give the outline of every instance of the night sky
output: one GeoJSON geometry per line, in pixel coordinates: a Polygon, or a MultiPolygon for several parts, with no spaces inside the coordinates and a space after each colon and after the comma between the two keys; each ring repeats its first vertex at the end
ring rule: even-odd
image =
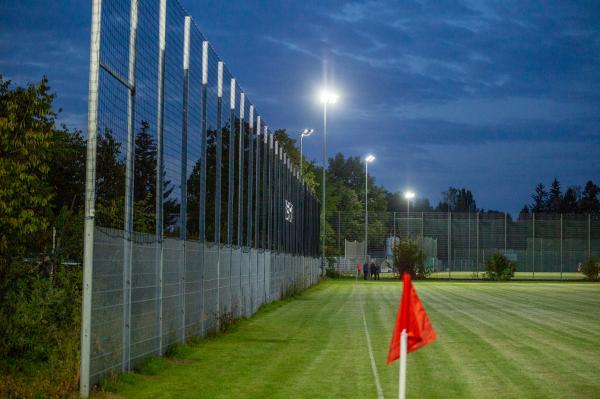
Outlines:
{"type": "MultiPolygon", "coordinates": [[[[305,152],[309,158],[321,160],[322,109],[317,100],[319,88],[325,80],[340,93],[341,101],[329,110],[328,148],[330,157],[336,152],[362,156],[372,152],[378,159],[368,168],[378,183],[395,192],[409,187],[436,204],[442,191],[451,186],[471,188],[480,207],[516,213],[527,202],[536,183],[559,178],[564,188],[600,178],[600,1],[570,2],[504,1],[497,2],[395,1],[338,2],[324,1],[204,1],[180,0],[272,128],[287,128],[291,134],[311,126],[318,134],[305,140],[305,152]]],[[[63,108],[60,120],[72,128],[85,130],[91,1],[0,0],[0,73],[19,84],[36,81],[45,73],[58,96],[57,105],[63,108]]]]}

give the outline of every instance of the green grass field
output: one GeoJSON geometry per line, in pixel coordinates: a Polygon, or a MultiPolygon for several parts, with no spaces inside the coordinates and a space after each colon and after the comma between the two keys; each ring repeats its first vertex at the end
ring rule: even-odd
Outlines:
{"type": "MultiPolygon", "coordinates": [[[[469,271],[453,271],[449,273],[446,271],[442,272],[436,272],[431,274],[430,278],[441,279],[484,279],[484,272],[477,273],[469,271]]],[[[514,280],[561,280],[561,272],[515,272],[514,280]]],[[[581,273],[575,272],[562,272],[562,280],[583,280],[587,277],[581,273]]]]}
{"type": "MultiPolygon", "coordinates": [[[[362,302],[376,366],[384,397],[397,397],[398,365],[384,365],[401,291],[401,283],[392,281],[367,282],[348,279],[324,282],[295,299],[267,306],[251,319],[242,321],[226,334],[201,341],[180,351],[178,358],[152,360],[140,373],[128,374],[108,384],[100,396],[142,398],[377,398],[377,392],[371,367],[360,303],[362,302]]],[[[408,398],[600,398],[600,285],[585,283],[503,283],[426,281],[415,284],[438,335],[436,342],[408,356],[408,398]]]]}

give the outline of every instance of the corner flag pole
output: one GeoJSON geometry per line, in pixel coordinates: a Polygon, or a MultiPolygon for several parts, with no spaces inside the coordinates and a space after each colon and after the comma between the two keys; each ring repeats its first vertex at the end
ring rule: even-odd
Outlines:
{"type": "Polygon", "coordinates": [[[407,359],[407,333],[405,328],[401,334],[400,362],[399,373],[399,399],[405,399],[406,393],[406,381],[407,359]]]}
{"type": "Polygon", "coordinates": [[[412,283],[411,276],[407,273],[403,273],[403,287],[401,300],[388,353],[387,364],[389,365],[398,358],[400,364],[399,375],[399,399],[404,399],[406,395],[407,354],[416,350],[432,342],[436,339],[436,334],[427,315],[412,283]],[[408,346],[408,334],[409,330],[411,336],[410,349],[408,346]]]}

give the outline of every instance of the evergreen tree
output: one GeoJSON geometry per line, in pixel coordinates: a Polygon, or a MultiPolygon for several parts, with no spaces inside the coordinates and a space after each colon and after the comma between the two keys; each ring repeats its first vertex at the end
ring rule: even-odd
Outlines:
{"type": "Polygon", "coordinates": [[[551,184],[549,195],[547,203],[547,212],[557,213],[561,212],[562,208],[562,203],[563,199],[561,190],[560,183],[555,177],[551,184]]]}
{"type": "Polygon", "coordinates": [[[546,211],[547,209],[548,197],[548,193],[547,193],[543,184],[539,183],[536,187],[534,195],[531,196],[533,201],[530,207],[533,213],[541,213],[546,211]]]}
{"type": "Polygon", "coordinates": [[[561,205],[561,209],[560,212],[568,214],[577,212],[578,192],[576,187],[569,187],[565,192],[561,205]]]}
{"type": "Polygon", "coordinates": [[[97,225],[103,227],[109,227],[123,230],[124,214],[125,174],[125,165],[121,155],[122,149],[122,144],[117,141],[115,137],[109,129],[105,129],[103,132],[99,132],[97,136],[96,171],[96,211],[95,220],[97,225]]]}
{"type": "Polygon", "coordinates": [[[598,195],[600,192],[600,187],[593,183],[591,180],[586,183],[581,198],[578,205],[579,211],[583,213],[593,213],[600,212],[600,202],[598,199],[598,195]]]}

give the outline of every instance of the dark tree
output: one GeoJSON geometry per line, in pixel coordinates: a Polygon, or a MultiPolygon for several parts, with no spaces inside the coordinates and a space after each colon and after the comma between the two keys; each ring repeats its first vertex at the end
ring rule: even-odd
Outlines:
{"type": "Polygon", "coordinates": [[[536,187],[534,195],[531,196],[533,201],[530,207],[533,213],[541,213],[547,211],[548,197],[548,193],[547,193],[543,184],[539,183],[536,187]]]}
{"type": "Polygon", "coordinates": [[[593,183],[591,180],[586,183],[581,198],[578,205],[579,211],[583,213],[593,213],[600,212],[600,202],[598,199],[598,195],[600,192],[600,187],[593,183]]]}
{"type": "Polygon", "coordinates": [[[97,136],[96,175],[96,225],[104,227],[110,227],[119,229],[123,229],[125,181],[125,165],[121,157],[122,146],[109,129],[105,129],[104,132],[99,132],[97,136]]]}
{"type": "Polygon", "coordinates": [[[56,153],[56,160],[52,163],[49,173],[48,180],[53,187],[56,194],[53,200],[53,206],[55,210],[59,210],[63,207],[71,208],[74,212],[80,212],[83,208],[84,203],[85,173],[86,143],[79,131],[69,132],[64,125],[62,130],[55,132],[58,140],[63,143],[62,150],[56,153]]]}
{"type": "Polygon", "coordinates": [[[153,138],[149,133],[149,125],[147,121],[142,121],[140,129],[136,135],[135,140],[135,151],[134,194],[135,201],[145,201],[149,195],[151,200],[155,199],[156,188],[157,148],[153,138]]]}
{"type": "Polygon", "coordinates": [[[562,200],[561,207],[561,213],[577,213],[577,204],[579,196],[578,191],[576,187],[569,187],[565,192],[562,200]]]}
{"type": "Polygon", "coordinates": [[[529,206],[528,205],[524,205],[518,216],[518,220],[524,220],[528,219],[528,216],[530,212],[529,210],[529,206]]]}
{"type": "Polygon", "coordinates": [[[555,177],[551,184],[550,190],[547,203],[547,212],[559,213],[562,209],[562,203],[563,199],[561,190],[560,183],[555,177]]]}
{"type": "Polygon", "coordinates": [[[448,190],[442,193],[443,200],[437,204],[436,210],[446,212],[450,211],[453,212],[477,212],[477,204],[471,191],[465,188],[458,189],[450,186],[448,190]]]}
{"type": "MultiPolygon", "coordinates": [[[[365,167],[362,161],[358,156],[346,158],[342,153],[337,153],[334,158],[329,159],[329,168],[328,173],[330,181],[334,184],[338,183],[350,188],[356,192],[364,192],[365,176],[365,167]]],[[[372,186],[372,178],[370,175],[369,180],[369,186],[372,186]]]]}

